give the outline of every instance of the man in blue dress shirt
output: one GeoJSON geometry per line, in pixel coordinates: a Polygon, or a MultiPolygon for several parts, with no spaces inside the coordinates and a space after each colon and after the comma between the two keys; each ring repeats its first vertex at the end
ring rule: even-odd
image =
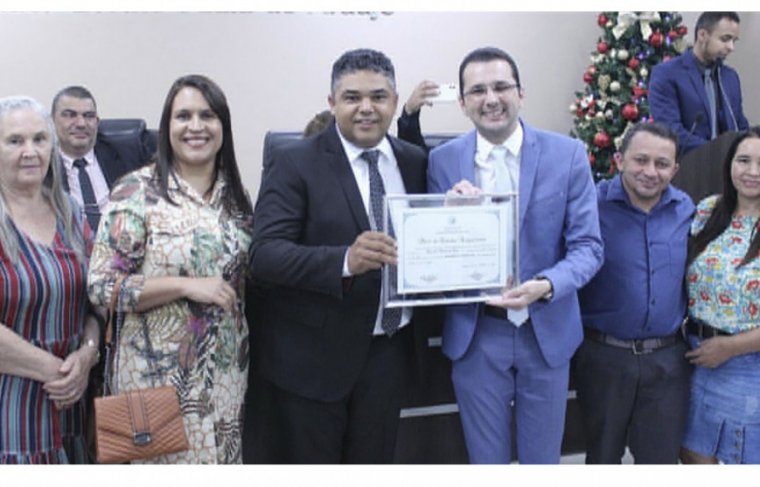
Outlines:
{"type": "Polygon", "coordinates": [[[690,366],[684,358],[687,348],[678,330],[685,315],[687,300],[684,285],[689,227],[695,209],[690,197],[669,184],[677,170],[677,134],[663,123],[637,124],[627,132],[615,161],[620,173],[611,180],[600,182],[597,187],[600,225],[605,251],[604,263],[600,271],[579,293],[584,330],[584,340],[575,357],[575,378],[587,445],[586,463],[620,463],[627,445],[637,463],[676,463],[688,408],[690,366]]]}

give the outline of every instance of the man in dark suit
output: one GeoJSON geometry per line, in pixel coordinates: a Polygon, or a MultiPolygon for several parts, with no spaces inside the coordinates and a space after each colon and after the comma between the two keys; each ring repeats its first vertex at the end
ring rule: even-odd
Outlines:
{"type": "Polygon", "coordinates": [[[385,263],[396,264],[395,241],[382,230],[379,203],[382,193],[424,193],[426,189],[426,159],[423,150],[387,135],[397,104],[394,67],[382,52],[360,49],[344,53],[333,65],[331,91],[328,101],[337,121],[320,133],[277,150],[262,184],[255,211],[251,271],[263,287],[261,298],[253,303],[251,407],[247,417],[254,422],[251,433],[258,436],[250,461],[280,463],[385,463],[392,462],[404,380],[411,350],[410,322],[412,309],[383,309],[381,303],[381,268],[385,263]],[[252,412],[266,410],[267,417],[252,412]]]}
{"type": "Polygon", "coordinates": [[[685,153],[702,145],[724,132],[744,130],[750,127],[742,109],[742,98],[739,76],[735,70],[724,64],[724,60],[731,54],[738,40],[740,19],[736,12],[703,12],[698,19],[695,28],[695,45],[680,56],[653,68],[649,86],[649,103],[653,120],[669,125],[678,135],[680,149],[685,153]]]}
{"type": "Polygon", "coordinates": [[[152,156],[155,149],[143,133],[138,137],[115,140],[99,136],[98,129],[99,119],[95,100],[90,91],[80,86],[69,86],[60,91],[54,98],[52,106],[52,113],[60,148],[62,163],[65,170],[64,187],[80,205],[84,210],[92,230],[96,232],[101,212],[108,200],[110,189],[121,176],[145,164],[152,156]]]}

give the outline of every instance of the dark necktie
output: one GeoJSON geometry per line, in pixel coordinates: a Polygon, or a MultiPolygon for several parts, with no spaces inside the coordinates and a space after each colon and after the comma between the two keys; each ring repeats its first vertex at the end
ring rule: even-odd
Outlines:
{"type": "Polygon", "coordinates": [[[712,78],[712,69],[706,69],[704,72],[704,82],[707,99],[710,112],[710,117],[711,139],[715,139],[717,136],[717,106],[715,85],[712,78]]]}
{"type": "MultiPolygon", "coordinates": [[[[374,221],[375,229],[379,231],[383,230],[382,211],[383,197],[385,194],[384,184],[378,168],[379,149],[362,152],[361,157],[368,162],[369,172],[371,215],[374,221]]],[[[398,330],[400,324],[402,312],[402,308],[384,308],[381,312],[381,326],[386,335],[391,336],[398,330]]],[[[395,282],[397,270],[395,266],[388,266],[390,272],[389,277],[391,283],[395,282]]],[[[389,220],[388,236],[395,237],[392,225],[389,220]]]]}
{"type": "Polygon", "coordinates": [[[86,161],[82,158],[74,160],[73,165],[78,169],[78,178],[84,206],[84,211],[92,231],[96,233],[100,217],[100,211],[92,184],[86,170],[86,161]]]}

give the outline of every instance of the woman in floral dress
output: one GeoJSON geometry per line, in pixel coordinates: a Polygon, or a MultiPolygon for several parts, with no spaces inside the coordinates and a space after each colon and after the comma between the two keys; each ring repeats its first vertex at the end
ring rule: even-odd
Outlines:
{"type": "Polygon", "coordinates": [[[162,385],[176,386],[190,448],[185,452],[150,459],[147,463],[240,463],[243,400],[247,382],[248,360],[248,332],[242,302],[251,235],[252,206],[240,178],[233,147],[230,112],[223,91],[211,80],[201,75],[187,75],[174,82],[167,96],[160,121],[157,161],[126,176],[114,187],[100,226],[90,267],[88,291],[92,302],[108,306],[117,277],[125,274],[116,309],[124,313],[117,340],[112,379],[114,393],[162,385]]]}
{"type": "Polygon", "coordinates": [[[760,127],[754,127],[740,135],[730,148],[723,167],[723,194],[709,197],[700,202],[692,227],[693,237],[689,245],[689,264],[687,276],[690,319],[685,327],[692,349],[686,357],[696,366],[692,377],[690,409],[681,454],[683,463],[760,463],[760,230],[760,127]]]}

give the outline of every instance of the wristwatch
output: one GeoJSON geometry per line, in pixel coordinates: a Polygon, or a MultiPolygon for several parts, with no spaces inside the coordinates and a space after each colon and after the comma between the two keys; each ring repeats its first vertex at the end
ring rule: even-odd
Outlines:
{"type": "Polygon", "coordinates": [[[550,290],[545,294],[538,299],[539,302],[547,303],[550,302],[553,297],[553,285],[550,279],[542,275],[539,275],[534,277],[535,280],[543,280],[548,282],[550,286],[550,290]]]}
{"type": "Polygon", "coordinates": [[[93,348],[95,351],[95,358],[96,356],[95,365],[99,362],[101,357],[98,344],[95,339],[89,338],[84,342],[84,344],[82,345],[93,348]]]}

